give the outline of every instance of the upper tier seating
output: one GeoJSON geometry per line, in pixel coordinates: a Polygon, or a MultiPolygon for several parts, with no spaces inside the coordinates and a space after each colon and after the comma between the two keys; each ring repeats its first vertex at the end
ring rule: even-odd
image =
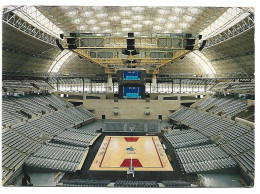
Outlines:
{"type": "Polygon", "coordinates": [[[213,91],[217,91],[221,92],[225,91],[230,92],[254,92],[255,90],[255,83],[253,82],[221,82],[219,83],[210,89],[213,91]]]}
{"type": "Polygon", "coordinates": [[[247,105],[246,101],[238,98],[229,96],[225,97],[221,97],[211,96],[193,106],[193,108],[199,108],[202,110],[212,113],[216,114],[220,114],[226,117],[228,117],[230,118],[247,109],[247,105]]]}
{"type": "Polygon", "coordinates": [[[57,97],[53,95],[41,95],[33,94],[27,96],[16,98],[18,97],[5,97],[1,99],[3,99],[2,106],[4,111],[8,113],[4,115],[11,119],[5,119],[10,122],[5,123],[3,124],[7,125],[14,120],[10,115],[9,117],[10,114],[17,118],[19,123],[19,120],[27,120],[33,117],[42,116],[40,115],[52,112],[53,112],[58,109],[63,109],[70,106],[67,103],[57,97]]]}
{"type": "Polygon", "coordinates": [[[233,82],[231,85],[231,87],[227,90],[231,92],[234,91],[232,92],[244,90],[247,91],[254,91],[255,89],[255,83],[253,82],[242,82],[244,83],[239,82],[235,83],[237,82],[233,82]]]}
{"type": "Polygon", "coordinates": [[[2,83],[3,83],[2,87],[7,90],[18,91],[28,91],[45,90],[50,90],[53,88],[50,85],[43,80],[3,80],[2,83]]]}

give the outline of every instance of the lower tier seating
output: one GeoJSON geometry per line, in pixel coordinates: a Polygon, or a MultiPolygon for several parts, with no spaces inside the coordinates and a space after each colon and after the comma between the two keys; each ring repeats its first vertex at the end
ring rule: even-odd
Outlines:
{"type": "Polygon", "coordinates": [[[48,144],[44,145],[36,152],[26,161],[26,165],[30,167],[35,167],[51,169],[63,171],[68,172],[74,172],[77,170],[86,150],[85,148],[79,147],[63,145],[56,144],[50,143],[46,143],[48,144]]]}
{"type": "Polygon", "coordinates": [[[69,180],[63,180],[62,182],[64,187],[65,186],[80,186],[78,187],[82,186],[87,187],[87,186],[92,187],[106,187],[110,182],[110,180],[100,180],[84,179],[73,179],[69,180]]]}
{"type": "Polygon", "coordinates": [[[225,168],[229,168],[234,167],[236,166],[236,162],[228,155],[218,146],[215,144],[209,144],[207,145],[197,146],[185,148],[182,148],[176,149],[177,154],[184,169],[186,173],[196,173],[209,171],[222,169],[225,168]]]}
{"type": "Polygon", "coordinates": [[[168,134],[166,132],[164,136],[166,137],[166,138],[171,144],[174,148],[178,148],[190,146],[200,144],[205,143],[209,141],[209,140],[210,139],[203,135],[199,132],[193,129],[188,129],[190,130],[183,130],[176,132],[172,132],[168,134]]]}
{"type": "Polygon", "coordinates": [[[10,148],[6,146],[2,146],[2,167],[8,172],[12,170],[14,170],[15,167],[24,160],[27,156],[26,154],[10,148]]]}
{"type": "Polygon", "coordinates": [[[159,184],[155,181],[140,181],[124,180],[118,180],[116,181],[114,186],[117,187],[159,187],[159,184]]]}
{"type": "Polygon", "coordinates": [[[77,130],[70,129],[71,130],[67,130],[58,135],[53,138],[54,141],[57,142],[65,144],[77,146],[88,147],[88,146],[93,139],[99,134],[95,133],[92,133],[84,134],[78,130],[77,130]],[[77,132],[78,131],[79,131],[79,133],[77,132]]]}
{"type": "MultiPolygon", "coordinates": [[[[94,115],[88,111],[81,107],[74,107],[61,99],[51,94],[28,94],[30,95],[16,97],[12,96],[7,96],[3,97],[3,130],[2,134],[3,158],[2,169],[3,167],[3,180],[7,181],[7,178],[17,170],[20,165],[22,165],[27,158],[41,148],[45,141],[60,134],[65,130],[87,121],[94,119],[94,115]]],[[[29,161],[33,162],[37,165],[42,165],[42,163],[46,162],[46,167],[61,169],[69,171],[74,171],[77,166],[75,162],[81,155],[75,155],[69,152],[68,155],[72,158],[63,158],[67,160],[60,162],[60,158],[50,159],[51,155],[46,155],[47,158],[42,158],[39,156],[33,156],[29,161]]],[[[95,138],[97,134],[92,134],[90,133],[85,135],[89,137],[88,139],[84,138],[84,145],[79,145],[82,147],[88,147],[90,141],[95,138]]],[[[75,140],[71,139],[72,143],[68,143],[71,145],[75,145],[75,140]]],[[[58,152],[56,156],[62,156],[58,152]]],[[[53,152],[51,150],[49,154],[53,152]]],[[[71,133],[76,133],[75,131],[71,133]]]]}
{"type": "Polygon", "coordinates": [[[162,183],[167,187],[190,187],[191,185],[191,184],[185,181],[179,180],[163,180],[162,183]]]}

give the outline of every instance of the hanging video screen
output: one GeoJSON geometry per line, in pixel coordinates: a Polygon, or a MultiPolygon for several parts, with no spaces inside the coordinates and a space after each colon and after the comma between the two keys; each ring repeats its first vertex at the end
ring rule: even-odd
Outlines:
{"type": "Polygon", "coordinates": [[[123,89],[123,98],[136,98],[134,99],[138,98],[141,98],[141,87],[134,87],[124,86],[123,89]]]}
{"type": "Polygon", "coordinates": [[[141,72],[139,71],[124,71],[123,74],[123,80],[140,80],[141,78],[141,72]]]}

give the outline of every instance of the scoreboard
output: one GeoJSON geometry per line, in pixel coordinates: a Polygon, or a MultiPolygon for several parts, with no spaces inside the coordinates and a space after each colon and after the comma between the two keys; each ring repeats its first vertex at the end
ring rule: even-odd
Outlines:
{"type": "Polygon", "coordinates": [[[119,99],[144,99],[145,97],[145,90],[146,76],[146,72],[144,69],[140,69],[127,68],[123,69],[118,70],[117,74],[117,78],[119,86],[119,96],[118,94],[119,99]]]}

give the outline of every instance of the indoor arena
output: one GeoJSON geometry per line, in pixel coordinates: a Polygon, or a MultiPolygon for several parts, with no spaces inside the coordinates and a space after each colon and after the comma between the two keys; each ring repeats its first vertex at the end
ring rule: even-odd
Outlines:
{"type": "Polygon", "coordinates": [[[253,7],[192,6],[80,6],[5,5],[2,9],[2,183],[3,187],[91,187],[200,188],[253,187],[255,175],[255,11],[253,7]]]}

